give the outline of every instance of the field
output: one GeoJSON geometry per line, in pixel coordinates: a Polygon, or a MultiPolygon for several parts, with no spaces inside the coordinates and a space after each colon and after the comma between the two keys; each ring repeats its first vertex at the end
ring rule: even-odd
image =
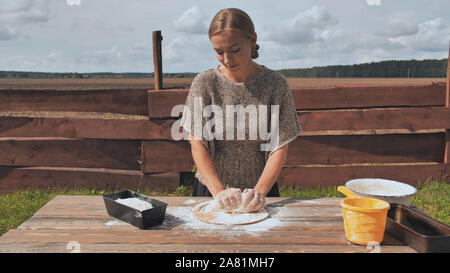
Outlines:
{"type": "MultiPolygon", "coordinates": [[[[0,79],[0,89],[105,89],[109,88],[114,89],[154,89],[154,78],[123,78],[121,79],[0,79]]],[[[289,78],[289,83],[291,88],[313,87],[319,87],[341,85],[363,85],[380,84],[384,85],[397,84],[423,84],[433,82],[445,82],[446,78],[289,78]]],[[[192,78],[168,78],[163,80],[163,84],[164,88],[189,88],[192,78]]]]}

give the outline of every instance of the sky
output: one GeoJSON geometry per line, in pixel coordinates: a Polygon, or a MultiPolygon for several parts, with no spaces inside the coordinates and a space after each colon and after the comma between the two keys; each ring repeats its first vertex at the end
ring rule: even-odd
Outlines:
{"type": "Polygon", "coordinates": [[[201,72],[219,64],[207,33],[210,22],[216,13],[223,8],[240,8],[249,14],[255,26],[259,47],[259,57],[254,61],[272,69],[305,68],[317,66],[354,64],[386,60],[439,59],[448,57],[450,37],[450,0],[237,0],[167,0],[163,1],[149,0],[0,0],[0,70],[55,72],[153,72],[152,31],[161,30],[163,38],[162,45],[163,73],[188,72],[201,72]]]}

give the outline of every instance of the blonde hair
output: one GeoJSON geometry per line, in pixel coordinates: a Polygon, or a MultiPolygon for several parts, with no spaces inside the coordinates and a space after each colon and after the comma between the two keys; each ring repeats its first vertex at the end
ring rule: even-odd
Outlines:
{"type": "MultiPolygon", "coordinates": [[[[210,24],[209,31],[209,37],[210,39],[214,36],[225,30],[233,30],[238,31],[245,35],[249,40],[255,32],[254,24],[248,14],[241,10],[236,8],[228,8],[221,10],[215,15],[210,24]]],[[[258,53],[259,46],[257,43],[256,46],[252,48],[252,54],[251,58],[254,59],[258,58],[259,54],[258,53]]]]}

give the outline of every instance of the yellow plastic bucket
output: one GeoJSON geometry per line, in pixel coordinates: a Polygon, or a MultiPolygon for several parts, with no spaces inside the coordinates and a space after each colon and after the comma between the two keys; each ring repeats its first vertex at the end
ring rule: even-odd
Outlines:
{"type": "MultiPolygon", "coordinates": [[[[383,240],[385,228],[387,213],[390,207],[388,202],[381,200],[370,198],[358,198],[353,197],[342,200],[340,203],[343,209],[343,215],[346,238],[352,242],[361,245],[367,245],[374,242],[381,243],[383,240]]],[[[337,189],[345,194],[345,187],[340,187],[337,189]]]]}

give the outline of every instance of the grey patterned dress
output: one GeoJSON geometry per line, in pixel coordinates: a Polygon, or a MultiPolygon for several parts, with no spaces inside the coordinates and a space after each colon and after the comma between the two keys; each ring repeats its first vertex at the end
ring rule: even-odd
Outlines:
{"type": "MultiPolygon", "coordinates": [[[[193,79],[180,123],[186,134],[192,132],[197,139],[201,139],[208,151],[218,175],[225,187],[252,188],[256,185],[263,171],[268,158],[275,151],[296,138],[301,131],[300,125],[287,79],[280,73],[265,67],[252,78],[246,82],[241,83],[232,81],[223,74],[218,66],[200,73],[193,79]],[[210,113],[204,108],[209,105],[216,105],[210,113]],[[265,108],[266,112],[260,110],[265,108]],[[245,130],[245,137],[242,136],[245,130]]],[[[202,184],[206,185],[199,172],[194,175],[202,184]]]]}

